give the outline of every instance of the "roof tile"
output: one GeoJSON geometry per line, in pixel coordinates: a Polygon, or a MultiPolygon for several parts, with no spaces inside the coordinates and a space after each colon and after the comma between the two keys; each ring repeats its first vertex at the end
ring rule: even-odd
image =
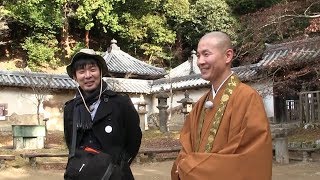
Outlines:
{"type": "Polygon", "coordinates": [[[137,75],[144,76],[151,79],[154,79],[162,77],[165,75],[165,71],[163,68],[159,68],[148,64],[131,56],[123,51],[116,45],[116,41],[112,39],[111,43],[112,43],[109,49],[104,56],[103,56],[106,61],[108,68],[109,72],[120,73],[124,73],[126,74],[131,73],[137,75]]]}
{"type": "Polygon", "coordinates": [[[277,65],[283,61],[283,60],[295,62],[302,62],[313,61],[315,58],[320,57],[320,36],[316,37],[297,41],[295,41],[273,45],[267,45],[267,48],[264,54],[262,59],[258,64],[258,66],[266,66],[277,65]]]}

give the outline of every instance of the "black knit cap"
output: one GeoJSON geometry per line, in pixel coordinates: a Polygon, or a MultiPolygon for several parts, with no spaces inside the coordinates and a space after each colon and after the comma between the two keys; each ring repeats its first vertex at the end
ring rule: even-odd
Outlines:
{"type": "Polygon", "coordinates": [[[103,57],[98,54],[92,49],[82,49],[74,55],[71,60],[71,63],[66,67],[67,73],[71,79],[72,78],[73,78],[75,70],[73,68],[73,64],[78,60],[82,58],[91,58],[97,61],[98,66],[100,67],[102,76],[106,76],[108,71],[108,69],[105,61],[103,57]]]}

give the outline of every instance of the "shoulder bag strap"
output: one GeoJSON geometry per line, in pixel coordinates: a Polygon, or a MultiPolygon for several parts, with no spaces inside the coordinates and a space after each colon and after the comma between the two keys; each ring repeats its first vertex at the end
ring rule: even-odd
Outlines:
{"type": "Polygon", "coordinates": [[[104,174],[101,180],[109,180],[112,174],[114,168],[114,164],[111,162],[110,162],[107,169],[104,174]]]}

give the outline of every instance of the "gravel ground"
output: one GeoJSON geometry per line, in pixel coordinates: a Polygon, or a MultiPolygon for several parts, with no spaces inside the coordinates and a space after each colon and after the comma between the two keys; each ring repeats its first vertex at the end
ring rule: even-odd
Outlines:
{"type": "MultiPolygon", "coordinates": [[[[282,165],[274,164],[273,169],[273,180],[320,180],[320,162],[306,163],[302,163],[291,163],[288,165],[282,165]]],[[[63,180],[63,170],[33,170],[29,168],[15,168],[11,167],[11,168],[0,170],[0,180],[44,180],[42,179],[51,180],[63,180]]],[[[136,180],[170,180],[170,171],[173,161],[165,161],[163,162],[150,163],[140,164],[133,164],[132,169],[136,180]]]]}

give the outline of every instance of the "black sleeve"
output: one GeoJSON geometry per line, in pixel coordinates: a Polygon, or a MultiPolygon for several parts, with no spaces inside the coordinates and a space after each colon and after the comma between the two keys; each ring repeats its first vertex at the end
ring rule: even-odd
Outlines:
{"type": "Polygon", "coordinates": [[[73,107],[71,104],[73,103],[68,103],[68,101],[65,105],[64,110],[64,119],[63,117],[64,123],[64,138],[67,146],[70,151],[71,144],[72,128],[72,115],[73,110],[72,106],[73,107]]]}
{"type": "Polygon", "coordinates": [[[139,150],[141,143],[142,133],[140,127],[140,121],[139,116],[131,100],[127,95],[126,98],[126,104],[124,109],[125,117],[124,123],[125,122],[126,135],[125,140],[126,140],[125,147],[126,152],[130,159],[129,164],[131,163],[137,154],[139,150]]]}

